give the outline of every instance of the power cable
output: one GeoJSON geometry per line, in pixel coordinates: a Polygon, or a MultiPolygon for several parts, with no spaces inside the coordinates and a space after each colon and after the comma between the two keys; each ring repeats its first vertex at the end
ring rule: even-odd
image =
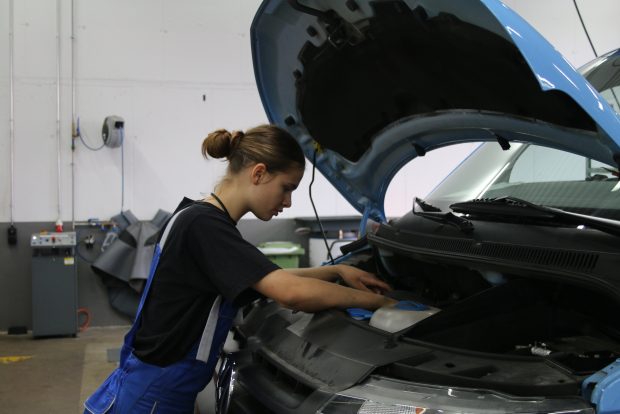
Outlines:
{"type": "Polygon", "coordinates": [[[316,159],[318,148],[315,148],[313,155],[313,165],[312,172],[311,181],[309,185],[309,195],[311,203],[313,209],[324,241],[328,256],[332,265],[334,265],[334,260],[332,256],[330,247],[327,241],[326,235],[321,222],[314,203],[312,195],[312,186],[314,182],[315,177],[316,163],[316,159]]]}
{"type": "Polygon", "coordinates": [[[576,0],[573,0],[574,5],[580,21],[587,38],[595,56],[596,57],[598,57],[598,53],[597,53],[592,41],[590,37],[581,14],[576,0]]]}
{"type": "Polygon", "coordinates": [[[98,151],[102,149],[105,145],[104,141],[101,146],[96,148],[91,146],[85,141],[80,128],[80,120],[78,117],[77,124],[77,132],[76,130],[77,135],[84,146],[88,149],[92,151],[98,151]]]}
{"type": "MultiPolygon", "coordinates": [[[[596,58],[598,58],[598,54],[589,35],[588,31],[586,27],[577,4],[576,0],[573,0],[574,5],[576,10],[582,26],[590,45],[596,58]]],[[[620,113],[620,102],[613,88],[609,89],[615,100],[618,105],[618,110],[620,113]]]]}
{"type": "Polygon", "coordinates": [[[89,310],[87,309],[89,308],[78,308],[77,310],[78,318],[81,314],[85,315],[85,317],[84,321],[80,324],[79,325],[78,330],[79,328],[79,332],[83,332],[87,330],[90,324],[91,319],[91,315],[89,310]]]}
{"type": "Polygon", "coordinates": [[[106,144],[103,144],[99,147],[95,148],[88,145],[84,139],[83,135],[79,134],[78,135],[78,136],[83,145],[88,149],[92,151],[98,151],[102,149],[105,145],[106,144]]]}

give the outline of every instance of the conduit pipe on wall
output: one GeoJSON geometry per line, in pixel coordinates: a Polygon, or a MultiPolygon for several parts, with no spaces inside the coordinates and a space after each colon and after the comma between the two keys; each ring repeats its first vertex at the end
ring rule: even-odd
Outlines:
{"type": "Polygon", "coordinates": [[[76,121],[75,87],[75,37],[74,10],[75,12],[74,0],[71,0],[71,77],[71,99],[72,113],[71,136],[71,193],[72,229],[74,232],[76,227],[75,216],[75,140],[77,136],[75,120],[76,121]]]}
{"type": "Polygon", "coordinates": [[[56,49],[56,92],[57,98],[56,107],[56,127],[57,149],[57,164],[58,184],[57,188],[58,206],[58,210],[57,223],[62,220],[61,217],[61,204],[62,200],[61,187],[61,147],[60,124],[60,92],[61,88],[60,79],[61,37],[60,38],[61,22],[61,0],[56,1],[57,6],[56,37],[57,42],[56,49]]]}
{"type": "Polygon", "coordinates": [[[15,138],[14,115],[14,0],[10,0],[9,3],[9,80],[9,93],[10,97],[9,98],[9,120],[10,152],[10,222],[12,226],[14,222],[14,176],[15,138]]]}

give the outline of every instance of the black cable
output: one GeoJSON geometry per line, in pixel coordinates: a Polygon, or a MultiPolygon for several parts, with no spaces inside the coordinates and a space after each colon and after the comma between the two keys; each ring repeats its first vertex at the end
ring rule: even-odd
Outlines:
{"type": "Polygon", "coordinates": [[[581,23],[584,31],[592,49],[594,53],[595,57],[598,57],[598,53],[596,51],[592,41],[586,28],[584,21],[582,17],[578,6],[576,0],[573,0],[574,5],[581,23]]]}
{"type": "Polygon", "coordinates": [[[316,163],[316,157],[318,150],[316,147],[313,156],[313,165],[311,181],[309,185],[309,195],[311,203],[313,209],[324,241],[328,256],[332,265],[334,265],[334,260],[332,256],[330,247],[327,241],[326,235],[321,222],[314,203],[312,195],[312,186],[314,182],[315,177],[316,163]]]}
{"type": "Polygon", "coordinates": [[[609,89],[615,100],[617,105],[618,105],[618,111],[616,112],[620,113],[620,102],[615,92],[613,87],[609,89]]]}
{"type": "MultiPolygon", "coordinates": [[[[596,58],[598,57],[598,53],[597,53],[592,41],[587,30],[579,9],[576,0],[573,0],[574,5],[581,23],[584,31],[596,58]]],[[[615,100],[618,105],[618,111],[620,114],[620,101],[619,101],[613,88],[609,88],[615,100]]]]}

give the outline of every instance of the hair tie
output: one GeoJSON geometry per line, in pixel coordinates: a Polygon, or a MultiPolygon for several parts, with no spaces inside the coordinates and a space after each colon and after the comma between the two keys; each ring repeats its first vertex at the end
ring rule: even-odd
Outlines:
{"type": "Polygon", "coordinates": [[[243,131],[234,131],[231,133],[231,137],[230,139],[232,144],[235,141],[239,140],[245,136],[243,135],[245,135],[243,131]]]}

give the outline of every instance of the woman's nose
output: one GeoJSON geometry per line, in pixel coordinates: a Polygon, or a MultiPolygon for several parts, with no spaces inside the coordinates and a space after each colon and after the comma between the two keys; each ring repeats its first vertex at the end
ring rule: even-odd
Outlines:
{"type": "Polygon", "coordinates": [[[284,197],[283,206],[287,208],[291,207],[292,203],[292,196],[289,194],[284,197]]]}

